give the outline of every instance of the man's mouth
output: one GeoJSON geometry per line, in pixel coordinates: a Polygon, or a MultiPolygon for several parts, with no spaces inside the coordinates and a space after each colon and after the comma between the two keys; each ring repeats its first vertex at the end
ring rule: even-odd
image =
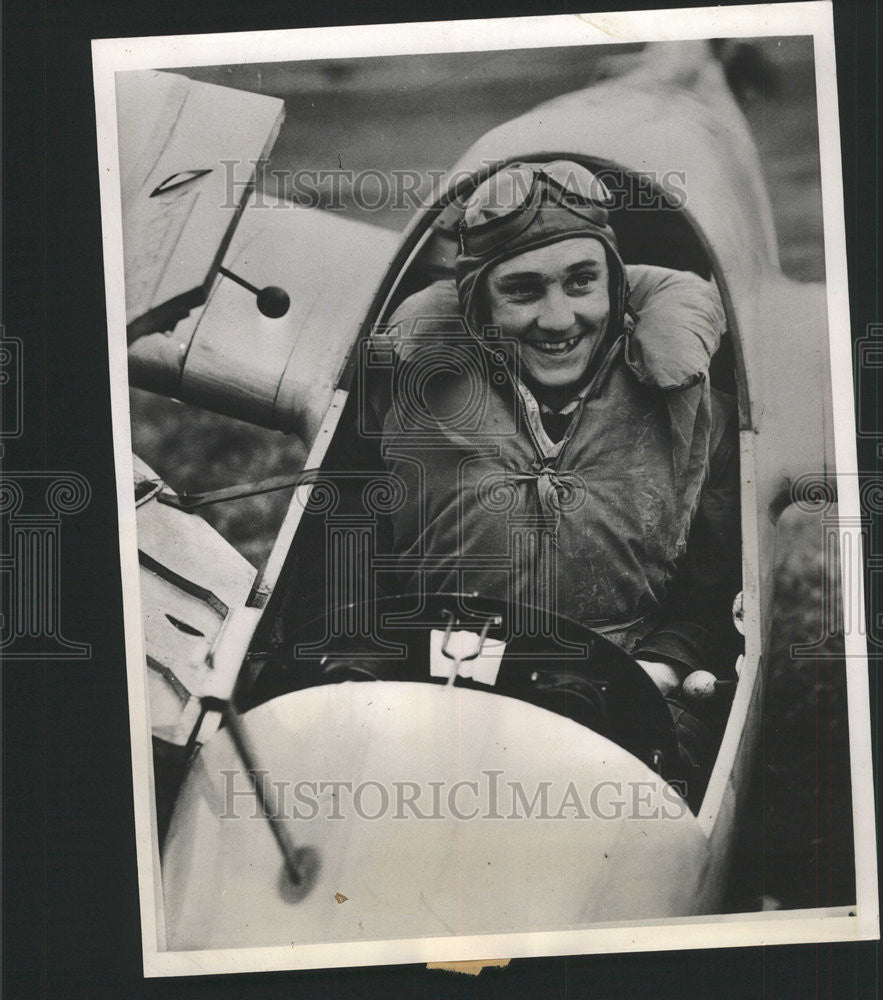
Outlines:
{"type": "Polygon", "coordinates": [[[549,356],[562,356],[570,353],[584,337],[584,333],[580,333],[565,340],[554,341],[540,340],[531,340],[525,341],[526,345],[540,353],[549,356]]]}

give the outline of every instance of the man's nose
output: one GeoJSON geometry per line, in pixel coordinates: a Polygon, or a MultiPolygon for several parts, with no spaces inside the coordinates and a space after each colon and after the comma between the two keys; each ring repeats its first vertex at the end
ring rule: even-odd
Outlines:
{"type": "Polygon", "coordinates": [[[538,317],[539,326],[544,330],[552,332],[566,332],[574,326],[575,315],[572,303],[562,288],[548,288],[542,303],[542,308],[538,317]]]}

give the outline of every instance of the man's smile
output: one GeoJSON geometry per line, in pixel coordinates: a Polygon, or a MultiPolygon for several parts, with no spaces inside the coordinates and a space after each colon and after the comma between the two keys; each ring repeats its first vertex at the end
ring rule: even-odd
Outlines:
{"type": "Polygon", "coordinates": [[[585,336],[585,332],[581,332],[565,340],[558,340],[554,341],[546,340],[526,340],[522,343],[542,354],[550,356],[560,356],[570,354],[574,349],[585,336]]]}

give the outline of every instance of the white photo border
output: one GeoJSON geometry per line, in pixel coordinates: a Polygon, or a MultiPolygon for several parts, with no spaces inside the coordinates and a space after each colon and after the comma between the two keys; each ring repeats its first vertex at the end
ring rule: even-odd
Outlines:
{"type": "MultiPolygon", "coordinates": [[[[117,485],[144,972],[152,977],[427,962],[754,945],[858,941],[880,937],[866,637],[846,631],[846,655],[857,900],[854,907],[766,912],[621,923],[571,931],[322,944],[215,951],[170,952],[163,949],[161,885],[153,796],[153,778],[139,593],[126,346],[123,253],[114,77],[117,71],[179,67],[435,53],[693,39],[809,35],[814,42],[832,384],[843,390],[853,383],[843,195],[832,5],[828,1],[539,17],[96,40],[92,44],[97,125],[114,451],[117,485]]],[[[860,510],[853,397],[851,391],[834,392],[835,440],[840,510],[845,517],[860,510]]],[[[841,572],[860,596],[863,592],[862,569],[843,560],[841,572]]]]}

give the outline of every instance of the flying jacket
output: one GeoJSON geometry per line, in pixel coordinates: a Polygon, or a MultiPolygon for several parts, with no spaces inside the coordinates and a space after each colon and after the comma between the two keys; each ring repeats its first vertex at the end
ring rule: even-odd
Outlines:
{"type": "Polygon", "coordinates": [[[731,671],[740,639],[732,625],[731,606],[741,584],[738,447],[734,400],[710,388],[707,368],[724,330],[724,313],[715,287],[694,275],[645,265],[627,268],[632,314],[619,332],[613,331],[562,442],[556,445],[543,434],[535,402],[492,339],[478,341],[459,313],[457,293],[452,282],[439,282],[403,302],[384,331],[376,333],[362,388],[359,434],[349,436],[363,454],[338,453],[340,467],[378,467],[404,489],[404,499],[389,516],[388,546],[395,562],[395,580],[386,586],[402,592],[475,592],[539,610],[540,617],[524,626],[542,628],[542,610],[554,611],[603,632],[639,658],[664,660],[723,674],[731,671]]]}

